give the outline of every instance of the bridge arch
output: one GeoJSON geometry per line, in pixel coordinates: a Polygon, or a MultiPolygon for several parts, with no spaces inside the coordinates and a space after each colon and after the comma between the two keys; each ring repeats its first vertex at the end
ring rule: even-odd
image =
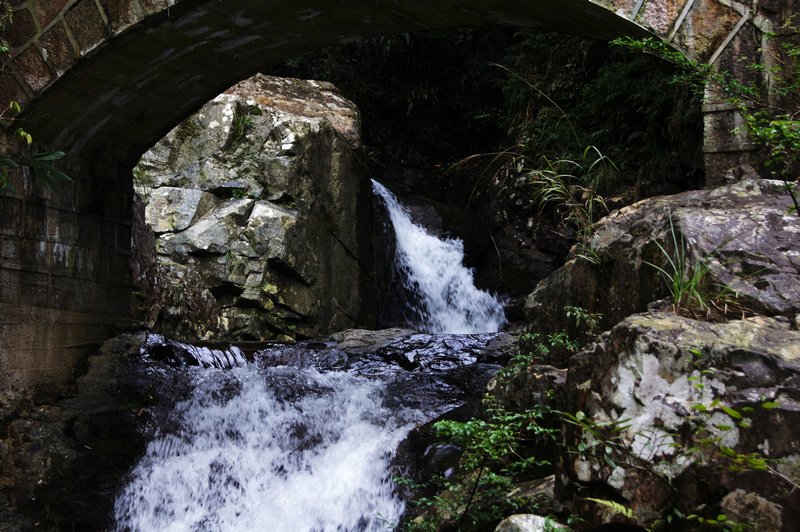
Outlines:
{"type": "MultiPolygon", "coordinates": [[[[0,311],[4,315],[0,340],[0,363],[20,384],[65,380],[90,344],[103,340],[127,316],[130,294],[128,267],[131,220],[131,171],[140,155],[182,119],[233,83],[289,58],[333,44],[375,35],[434,28],[496,24],[558,30],[598,38],[654,35],[671,42],[694,59],[734,66],[740,54],[759,60],[758,51],[774,13],[768,0],[366,0],[12,0],[14,22],[8,35],[12,50],[0,74],[0,106],[13,99],[25,105],[24,126],[40,144],[69,152],[65,165],[76,181],[61,195],[22,187],[4,192],[0,228],[4,258],[0,270],[0,311]]],[[[706,102],[706,173],[718,176],[748,148],[742,139],[731,139],[729,132],[735,127],[735,112],[721,104],[706,102]]]]}

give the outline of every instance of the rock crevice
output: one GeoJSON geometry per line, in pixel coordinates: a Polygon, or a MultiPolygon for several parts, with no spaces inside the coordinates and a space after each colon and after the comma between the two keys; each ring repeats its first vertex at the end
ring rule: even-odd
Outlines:
{"type": "Polygon", "coordinates": [[[154,300],[148,320],[156,330],[181,337],[251,340],[312,336],[369,322],[370,310],[361,302],[370,271],[371,195],[366,172],[355,153],[360,147],[358,110],[329,83],[257,75],[232,87],[185,120],[143,156],[135,171],[137,193],[144,204],[144,219],[155,235],[156,259],[139,281],[154,300]]]}

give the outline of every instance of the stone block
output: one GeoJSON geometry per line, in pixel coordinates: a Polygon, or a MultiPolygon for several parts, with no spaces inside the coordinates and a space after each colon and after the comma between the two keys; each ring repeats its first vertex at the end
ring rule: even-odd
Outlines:
{"type": "Polygon", "coordinates": [[[107,274],[105,279],[120,286],[130,286],[130,250],[128,249],[126,253],[118,252],[113,253],[107,252],[102,252],[101,259],[104,263],[107,274]]]}
{"type": "Polygon", "coordinates": [[[144,17],[136,0],[101,0],[101,4],[106,13],[110,25],[113,33],[118,33],[139,21],[144,17]]]}
{"type": "Polygon", "coordinates": [[[113,221],[100,220],[95,216],[81,213],[77,213],[78,223],[78,239],[84,246],[92,248],[114,247],[116,229],[115,229],[113,221]]]}
{"type": "Polygon", "coordinates": [[[113,221],[103,220],[102,222],[98,222],[98,227],[95,229],[98,231],[99,241],[99,248],[104,249],[116,249],[116,228],[113,221]]]}
{"type": "Polygon", "coordinates": [[[51,265],[50,272],[56,275],[64,275],[78,277],[83,277],[76,269],[76,265],[78,261],[78,256],[81,251],[81,247],[55,242],[48,245],[50,256],[49,261],[51,265]]]}
{"type": "Polygon", "coordinates": [[[41,28],[47,27],[52,21],[58,17],[65,6],[75,0],[36,0],[34,4],[36,15],[41,28]]]}
{"type": "Polygon", "coordinates": [[[85,248],[78,248],[78,252],[75,267],[77,272],[84,276],[87,276],[91,278],[96,278],[97,272],[99,268],[102,258],[97,250],[85,248]]]}
{"type": "Polygon", "coordinates": [[[22,106],[26,105],[28,98],[23,88],[18,82],[14,75],[9,72],[0,72],[0,93],[3,97],[0,97],[0,106],[6,108],[11,101],[15,101],[22,106]]]}
{"type": "MultiPolygon", "coordinates": [[[[48,290],[49,286],[49,275],[32,271],[24,271],[20,270],[7,277],[14,286],[13,288],[19,290],[18,294],[17,301],[40,307],[46,308],[50,307],[49,294],[48,290]]],[[[4,292],[7,285],[4,278],[0,283],[4,288],[4,292]]]]}
{"type": "Polygon", "coordinates": [[[88,311],[96,309],[101,296],[104,292],[101,284],[94,279],[82,279],[72,276],[63,275],[54,276],[54,281],[51,288],[50,301],[51,307],[70,311],[88,311]]]}
{"type": "Polygon", "coordinates": [[[628,17],[633,14],[633,10],[636,5],[637,1],[635,0],[612,0],[612,4],[615,11],[628,17]]]}
{"type": "Polygon", "coordinates": [[[55,25],[40,38],[40,45],[42,50],[42,54],[46,60],[55,71],[59,75],[63,74],[74,62],[77,58],[67,34],[64,24],[60,22],[55,25]]]}
{"type": "Polygon", "coordinates": [[[20,243],[20,238],[9,235],[0,235],[0,258],[6,268],[19,269],[22,267],[20,243]]]}
{"type": "Polygon", "coordinates": [[[739,20],[741,16],[734,10],[721,4],[715,0],[697,0],[694,4],[682,26],[676,35],[674,42],[680,49],[690,51],[693,58],[700,61],[707,61],[721,45],[739,20]]]}
{"type": "Polygon", "coordinates": [[[12,48],[16,48],[32,40],[37,35],[37,26],[32,13],[27,7],[13,12],[13,22],[6,33],[5,38],[12,48]]]}
{"type": "Polygon", "coordinates": [[[142,9],[145,16],[160,12],[160,11],[165,10],[169,7],[167,0],[139,0],[139,3],[142,9]]]}
{"type": "Polygon", "coordinates": [[[20,199],[8,196],[0,196],[0,234],[22,235],[24,218],[23,214],[24,210],[23,203],[20,199]]]}
{"type": "Polygon", "coordinates": [[[47,216],[46,207],[40,203],[26,202],[24,216],[24,235],[30,238],[45,238],[46,234],[46,224],[47,216]]]}
{"type": "Polygon", "coordinates": [[[63,386],[74,377],[75,369],[86,356],[87,346],[98,345],[105,339],[114,334],[116,324],[106,315],[96,313],[70,312],[61,310],[37,308],[25,304],[13,305],[0,303],[0,312],[5,318],[0,327],[0,365],[11,382],[5,381],[3,385],[14,385],[29,387],[44,384],[63,386]]]}
{"type": "Polygon", "coordinates": [[[81,55],[84,55],[103,41],[107,35],[106,25],[100,13],[94,0],[81,0],[70,9],[65,15],[65,21],[80,48],[81,55]]]}
{"type": "Polygon", "coordinates": [[[52,208],[48,208],[47,216],[48,224],[55,225],[59,241],[65,243],[76,243],[78,236],[78,215],[74,212],[67,210],[52,208]]]}
{"type": "Polygon", "coordinates": [[[121,222],[116,224],[116,249],[130,252],[132,243],[132,228],[129,222],[127,225],[126,223],[121,222]]]}
{"type": "Polygon", "coordinates": [[[38,47],[34,46],[30,46],[14,60],[14,66],[15,70],[29,87],[33,93],[37,93],[43,90],[55,77],[44,60],[38,47]]]}
{"type": "Polygon", "coordinates": [[[647,2],[637,18],[637,22],[651,30],[654,33],[662,37],[666,37],[672,29],[674,24],[678,18],[685,2],[682,0],[661,0],[656,2],[647,2]]]}

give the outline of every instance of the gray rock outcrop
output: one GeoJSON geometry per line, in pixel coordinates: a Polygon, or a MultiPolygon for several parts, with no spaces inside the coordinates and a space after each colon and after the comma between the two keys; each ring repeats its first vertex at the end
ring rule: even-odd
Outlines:
{"type": "Polygon", "coordinates": [[[762,530],[794,530],[798,524],[796,485],[800,462],[800,334],[784,321],[761,317],[716,324],[665,313],[631,315],[573,359],[566,382],[567,408],[577,419],[565,428],[565,449],[581,449],[563,454],[562,497],[573,500],[574,508],[595,524],[612,521],[626,522],[626,518],[602,507],[588,508],[586,502],[592,498],[619,500],[632,511],[631,518],[641,525],[653,524],[677,494],[683,508],[730,506],[753,522],[772,523],[762,530]],[[734,504],[735,489],[759,496],[760,505],[734,504]]]}
{"type": "Polygon", "coordinates": [[[602,329],[609,328],[630,314],[645,311],[650,303],[670,295],[664,275],[653,264],[673,273],[668,259],[675,261],[677,254],[675,247],[683,247],[687,268],[705,268],[704,285],[714,290],[724,290],[740,310],[762,315],[794,317],[800,310],[800,250],[797,245],[800,234],[800,217],[788,212],[792,204],[781,182],[749,179],[715,189],[691,191],[671,196],[649,198],[610,214],[596,225],[589,244],[598,260],[596,264],[575,257],[538,285],[526,302],[526,315],[536,331],[569,330],[572,325],[562,310],[567,304],[603,314],[602,329]]]}
{"type": "Polygon", "coordinates": [[[691,522],[703,527],[704,519],[726,518],[764,530],[796,530],[800,524],[800,415],[800,247],[800,217],[790,211],[792,203],[780,181],[746,179],[718,188],[647,199],[614,212],[596,224],[588,246],[595,261],[575,258],[541,282],[528,298],[525,309],[532,330],[542,334],[566,330],[576,339],[581,332],[564,307],[576,306],[601,315],[600,330],[608,330],[574,356],[554,362],[565,369],[534,365],[518,370],[507,379],[492,381],[491,392],[501,404],[518,411],[538,403],[561,411],[563,417],[550,425],[561,430],[561,445],[556,458],[556,498],[591,527],[612,523],[651,527],[673,510],[696,514],[691,522]],[[705,309],[684,301],[678,304],[667,279],[684,267],[686,283],[694,282],[709,306],[705,309]]]}
{"type": "Polygon", "coordinates": [[[514,514],[501,521],[495,529],[495,532],[544,532],[558,530],[568,530],[568,528],[549,518],[533,514],[514,514]]]}
{"type": "Polygon", "coordinates": [[[186,338],[215,338],[231,340],[257,340],[313,336],[369,322],[368,296],[364,289],[371,262],[371,192],[366,172],[354,152],[360,147],[358,111],[352,103],[341,97],[330,83],[258,75],[232,87],[180,124],[144,155],[134,171],[136,192],[144,202],[144,220],[155,234],[156,260],[148,268],[138,267],[140,284],[153,302],[144,309],[150,324],[160,332],[186,338]]]}

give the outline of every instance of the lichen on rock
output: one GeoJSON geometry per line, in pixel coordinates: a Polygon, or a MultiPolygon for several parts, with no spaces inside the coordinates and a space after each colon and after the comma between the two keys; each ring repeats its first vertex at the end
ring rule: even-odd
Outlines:
{"type": "MultiPolygon", "coordinates": [[[[790,486],[773,472],[747,463],[752,454],[772,460],[790,459],[798,453],[800,418],[795,392],[800,375],[800,332],[791,330],[785,321],[763,318],[711,323],[663,312],[631,315],[575,356],[591,362],[587,373],[578,363],[569,369],[566,386],[567,403],[580,412],[581,421],[565,430],[567,448],[585,451],[564,456],[566,478],[572,479],[560,485],[563,495],[605,496],[610,488],[628,503],[638,524],[654,523],[681,485],[701,483],[709,488],[702,493],[682,490],[681,503],[687,508],[720,503],[713,493],[725,494],[737,486],[756,491],[777,509],[786,506],[790,486]]],[[[791,521],[791,514],[780,518],[791,521]]]]}
{"type": "Polygon", "coordinates": [[[361,303],[370,263],[371,195],[367,174],[353,151],[360,147],[358,111],[353,104],[339,95],[333,84],[258,75],[231,87],[171,131],[142,157],[135,171],[137,192],[144,203],[144,220],[156,236],[156,267],[137,266],[151,275],[140,284],[154,299],[146,314],[150,324],[160,332],[185,337],[255,340],[317,335],[356,325],[371,312],[361,303]]]}

